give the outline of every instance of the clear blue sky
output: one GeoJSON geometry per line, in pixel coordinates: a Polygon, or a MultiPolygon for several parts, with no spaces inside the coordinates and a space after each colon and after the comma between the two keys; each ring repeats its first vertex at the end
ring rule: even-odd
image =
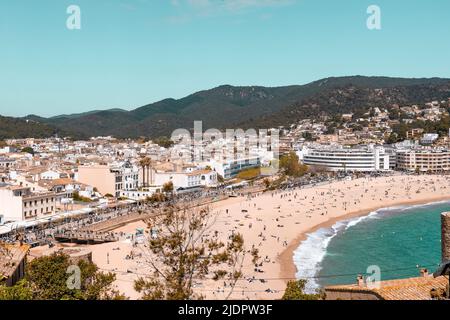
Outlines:
{"type": "Polygon", "coordinates": [[[110,108],[132,109],[168,97],[179,98],[199,90],[207,89],[223,84],[276,86],[307,83],[324,77],[360,74],[409,77],[450,77],[450,0],[440,0],[202,0],[1,0],[0,5],[0,115],[23,116],[31,113],[45,116],[110,108]],[[366,28],[367,7],[372,4],[380,5],[382,16],[382,29],[375,31],[366,28]],[[67,7],[76,3],[81,9],[82,29],[73,31],[66,29],[67,7]]]}

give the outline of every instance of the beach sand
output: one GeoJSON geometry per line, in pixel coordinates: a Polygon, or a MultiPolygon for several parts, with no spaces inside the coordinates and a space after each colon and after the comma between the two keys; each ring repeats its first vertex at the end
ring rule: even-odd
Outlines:
{"type": "MultiPolygon", "coordinates": [[[[417,176],[396,175],[388,177],[368,178],[334,182],[306,188],[262,193],[248,197],[232,198],[209,205],[211,210],[217,214],[217,220],[211,232],[217,231],[225,242],[232,231],[243,234],[246,248],[250,250],[253,246],[257,248],[263,261],[262,266],[258,266],[257,271],[251,261],[251,254],[247,254],[243,269],[245,279],[239,280],[230,299],[278,299],[282,297],[287,281],[294,278],[297,270],[293,260],[293,253],[308,234],[318,229],[332,226],[335,222],[366,214],[381,208],[403,205],[421,204],[450,199],[450,177],[437,175],[417,176]]],[[[151,268],[144,262],[146,253],[146,243],[140,244],[133,248],[130,241],[91,246],[94,261],[102,270],[114,270],[117,274],[116,284],[121,291],[134,299],[140,297],[133,289],[133,281],[139,277],[151,273],[151,268]],[[132,252],[134,259],[125,259],[132,252]]],[[[201,280],[197,283],[195,291],[202,294],[208,299],[224,299],[229,293],[223,282],[201,280]]],[[[146,227],[142,221],[121,228],[117,231],[133,233],[137,228],[146,227]]]]}

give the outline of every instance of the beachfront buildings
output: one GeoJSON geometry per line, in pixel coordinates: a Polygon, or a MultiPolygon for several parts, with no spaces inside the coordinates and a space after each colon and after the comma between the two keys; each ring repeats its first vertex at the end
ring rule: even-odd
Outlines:
{"type": "Polygon", "coordinates": [[[261,167],[261,160],[259,156],[249,157],[238,159],[226,159],[219,161],[212,159],[210,162],[211,167],[220,175],[225,179],[228,179],[234,177],[241,171],[247,169],[261,167]]]}
{"type": "Polygon", "coordinates": [[[348,171],[363,172],[386,171],[390,170],[390,164],[389,155],[383,147],[375,146],[363,146],[352,148],[347,148],[337,145],[327,146],[329,145],[315,145],[310,147],[306,146],[301,149],[298,153],[300,159],[305,164],[311,166],[317,166],[326,168],[332,171],[348,171]]]}
{"type": "Polygon", "coordinates": [[[445,149],[429,148],[431,149],[413,149],[397,150],[396,154],[397,160],[397,169],[399,170],[417,172],[433,172],[433,173],[446,171],[450,171],[450,151],[445,149]]]}
{"type": "Polygon", "coordinates": [[[54,214],[56,210],[56,193],[43,191],[41,192],[34,191],[29,187],[13,185],[5,185],[0,186],[0,203],[2,204],[0,207],[0,214],[3,218],[4,221],[22,221],[30,219],[39,218],[54,214]]]}

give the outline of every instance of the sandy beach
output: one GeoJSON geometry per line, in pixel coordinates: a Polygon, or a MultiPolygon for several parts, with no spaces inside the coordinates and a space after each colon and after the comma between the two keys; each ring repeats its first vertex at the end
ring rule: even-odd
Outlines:
{"type": "MultiPolygon", "coordinates": [[[[252,264],[250,254],[247,254],[243,269],[245,279],[239,280],[230,299],[278,299],[282,297],[287,281],[294,278],[297,270],[293,260],[293,253],[308,234],[320,228],[330,227],[337,221],[367,214],[381,208],[403,205],[421,204],[450,199],[450,177],[437,175],[418,176],[397,175],[389,177],[367,178],[335,182],[316,186],[283,191],[268,192],[247,197],[232,198],[212,204],[210,209],[216,213],[218,218],[211,232],[218,231],[225,242],[232,231],[243,234],[246,248],[256,247],[262,259],[262,265],[256,267],[252,264]]],[[[120,242],[91,246],[94,262],[103,270],[113,270],[117,275],[116,286],[133,300],[140,297],[134,290],[133,285],[134,280],[149,273],[151,269],[145,261],[148,253],[145,242],[133,247],[128,239],[120,242]]],[[[226,297],[229,291],[223,282],[198,280],[195,290],[209,299],[220,299],[226,297]]],[[[145,222],[137,222],[115,230],[133,234],[137,228],[145,227],[145,222]]]]}

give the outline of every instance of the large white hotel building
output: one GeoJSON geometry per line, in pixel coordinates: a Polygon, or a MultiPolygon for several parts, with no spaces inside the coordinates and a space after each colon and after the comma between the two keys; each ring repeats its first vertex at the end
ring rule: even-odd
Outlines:
{"type": "Polygon", "coordinates": [[[319,146],[302,147],[304,148],[298,153],[300,159],[305,165],[326,167],[328,170],[335,171],[375,172],[376,171],[386,171],[390,170],[390,166],[389,155],[382,146],[368,146],[353,148],[347,148],[340,146],[317,145],[319,146]]]}

